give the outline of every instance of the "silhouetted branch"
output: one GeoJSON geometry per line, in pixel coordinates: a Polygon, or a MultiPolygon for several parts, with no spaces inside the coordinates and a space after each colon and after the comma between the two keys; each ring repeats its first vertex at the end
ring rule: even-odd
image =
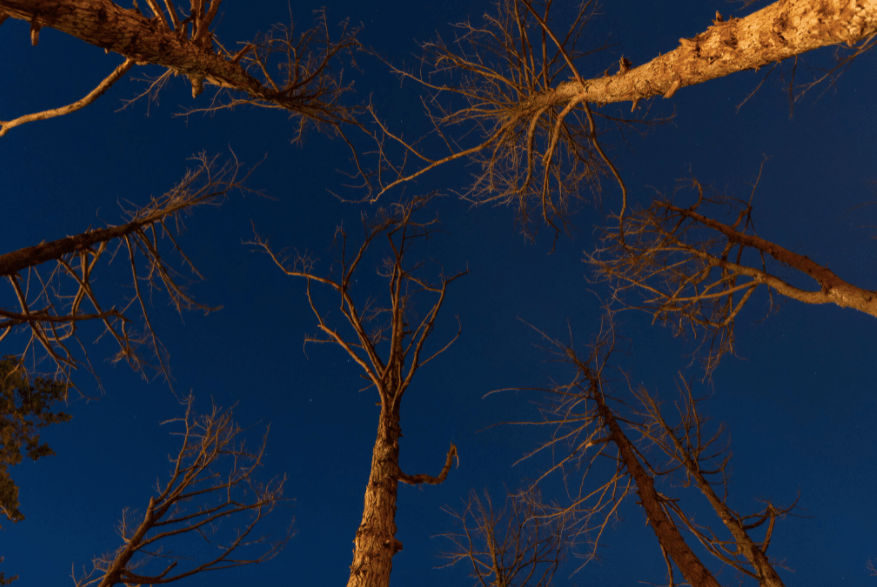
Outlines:
{"type": "Polygon", "coordinates": [[[277,540],[269,541],[269,537],[251,535],[259,522],[285,501],[282,497],[286,476],[261,484],[253,478],[254,471],[261,465],[267,439],[267,431],[260,447],[251,452],[240,438],[242,430],[232,419],[232,411],[222,411],[214,406],[212,412],[201,416],[193,415],[192,408],[194,399],[190,396],[181,402],[186,406],[186,416],[164,422],[183,426],[183,430],[174,434],[182,437],[181,447],[175,457],[170,457],[174,468],[165,486],[158,484],[140,523],[131,519],[126,509],[117,531],[125,543],[113,552],[94,559],[92,571],[78,578],[73,575],[76,587],[99,586],[164,584],[204,572],[263,562],[275,557],[293,535],[291,529],[277,540]],[[176,568],[181,562],[191,560],[190,556],[163,551],[162,544],[196,535],[217,548],[219,553],[203,562],[193,562],[186,567],[176,568]],[[232,537],[220,540],[215,537],[220,521],[243,520],[232,537]],[[241,558],[240,551],[257,547],[262,553],[241,558]],[[150,565],[164,567],[148,575],[143,569],[150,565]],[[227,462],[227,470],[217,469],[227,462]]]}
{"type": "Polygon", "coordinates": [[[152,326],[143,289],[165,289],[176,311],[198,309],[207,312],[219,309],[196,302],[182,286],[183,276],[169,264],[160,241],[167,237],[171,251],[179,254],[183,266],[197,277],[201,277],[174,237],[184,229],[181,213],[199,205],[219,205],[232,190],[249,190],[243,185],[252,170],[240,176],[240,163],[234,158],[221,165],[214,159],[202,154],[194,158],[197,163],[174,188],[145,206],[123,210],[124,224],[86,231],[80,234],[0,255],[0,275],[6,278],[15,297],[18,309],[0,308],[0,341],[20,327],[31,332],[19,355],[23,357],[40,346],[56,365],[56,373],[69,383],[72,370],[89,363],[88,353],[78,337],[79,323],[98,320],[104,324],[104,333],[116,341],[119,351],[112,361],[126,360],[134,370],[146,376],[146,363],[137,349],[144,344],[148,345],[157,358],[160,371],[168,376],[166,353],[152,326]],[[134,296],[123,303],[108,301],[93,288],[93,277],[103,256],[112,259],[123,244],[127,251],[134,296]],[[145,328],[139,333],[133,330],[129,310],[134,303],[140,306],[145,328]],[[70,343],[75,341],[82,349],[84,357],[78,358],[70,343]]]}
{"type": "Polygon", "coordinates": [[[473,490],[461,514],[448,508],[442,508],[455,518],[460,531],[440,535],[453,542],[455,549],[440,556],[448,561],[443,567],[453,566],[459,563],[469,564],[472,568],[471,576],[483,587],[548,587],[573,542],[569,526],[570,516],[568,512],[555,513],[556,508],[542,504],[538,490],[532,489],[520,493],[506,495],[506,506],[499,512],[494,511],[489,494],[485,491],[483,502],[473,490]]]}
{"type": "Polygon", "coordinates": [[[684,511],[678,501],[668,501],[668,506],[711,554],[744,575],[757,580],[761,587],[782,587],[783,583],[766,555],[775,521],[791,512],[797,504],[797,500],[789,507],[780,509],[769,503],[763,511],[755,514],[743,515],[728,505],[727,475],[730,458],[729,442],[723,425],[719,425],[713,434],[707,433],[707,419],[699,413],[697,405],[703,400],[694,397],[689,383],[681,377],[680,397],[676,405],[679,415],[679,423],[674,426],[668,423],[657,400],[642,386],[633,392],[644,409],[636,412],[644,418],[639,428],[645,440],[653,443],[671,459],[671,465],[681,466],[681,474],[685,481],[683,487],[694,486],[702,493],[731,536],[730,540],[720,538],[707,526],[695,523],[684,511]],[[767,521],[768,525],[764,540],[760,543],[751,538],[750,531],[762,526],[767,521]],[[724,446],[716,446],[724,438],[724,446]]]}
{"type": "Polygon", "coordinates": [[[601,247],[585,258],[593,266],[598,279],[605,279],[613,289],[613,298],[627,307],[648,311],[658,321],[670,324],[677,336],[690,331],[705,334],[701,345],[708,341],[710,349],[705,362],[707,377],[711,374],[724,354],[733,351],[735,319],[759,286],[767,286],[771,292],[809,304],[832,303],[877,317],[877,292],[863,289],[844,281],[824,266],[756,235],[752,218],[751,196],[749,202],[711,194],[696,179],[684,182],[696,190],[698,197],[693,205],[684,208],[667,199],[657,199],[647,208],[632,213],[625,222],[623,235],[614,227],[604,228],[601,247]],[[795,286],[778,276],[776,262],[814,280],[819,289],[808,290],[795,286]],[[630,302],[625,294],[633,289],[642,302],[630,302]],[[726,209],[727,221],[716,220],[720,209],[726,209]]]}

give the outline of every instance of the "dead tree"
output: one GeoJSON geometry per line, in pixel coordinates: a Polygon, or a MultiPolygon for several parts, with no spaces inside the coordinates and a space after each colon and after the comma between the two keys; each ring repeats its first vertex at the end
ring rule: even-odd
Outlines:
{"type": "Polygon", "coordinates": [[[500,511],[495,511],[489,495],[486,491],[483,501],[473,490],[462,512],[444,508],[456,521],[460,531],[441,535],[454,543],[454,549],[440,555],[448,562],[442,567],[449,567],[461,563],[471,565],[473,578],[483,587],[549,587],[557,570],[573,544],[570,534],[569,523],[572,517],[567,510],[557,512],[557,507],[543,503],[538,490],[532,488],[515,494],[509,493],[506,497],[506,506],[500,511]]]}
{"type": "Polygon", "coordinates": [[[280,26],[234,50],[228,50],[217,40],[211,27],[222,0],[192,0],[189,14],[178,14],[172,1],[144,0],[143,13],[134,2],[134,8],[126,9],[109,0],[0,0],[0,24],[9,17],[26,21],[31,27],[30,41],[36,47],[42,27],[50,27],[124,57],[125,61],[84,98],[70,105],[0,123],[0,136],[22,123],[63,115],[79,109],[94,101],[135,65],[155,64],[167,68],[166,72],[151,83],[144,95],[156,91],[173,75],[185,76],[191,85],[193,98],[201,94],[205,83],[218,88],[209,107],[191,110],[216,110],[242,104],[285,110],[298,119],[297,139],[306,124],[313,124],[324,130],[339,131],[342,125],[354,122],[355,107],[342,104],[341,99],[352,87],[343,81],[341,70],[334,65],[341,55],[358,47],[355,30],[344,29],[337,41],[330,37],[324,13],[320,13],[314,27],[300,33],[291,26],[280,26]]]}
{"type": "Polygon", "coordinates": [[[632,483],[646,517],[655,534],[668,566],[668,573],[672,584],[672,560],[691,587],[720,587],[711,572],[687,544],[666,505],[668,499],[657,489],[655,471],[625,430],[624,421],[617,412],[619,401],[608,378],[609,358],[614,348],[614,332],[611,326],[598,339],[587,359],[581,359],[572,344],[565,344],[544,335],[554,354],[573,368],[574,374],[571,382],[546,389],[553,401],[542,408],[543,422],[553,428],[552,438],[527,457],[542,451],[551,451],[558,454],[556,461],[537,481],[556,471],[563,474],[568,487],[574,487],[569,507],[574,516],[585,521],[579,528],[592,534],[590,553],[586,553],[587,559],[595,556],[603,532],[622,499],[628,495],[632,483]],[[609,483],[598,478],[593,489],[585,482],[592,472],[601,473],[597,461],[607,457],[615,461],[614,471],[602,474],[609,478],[609,483]],[[599,524],[589,522],[596,517],[599,524]]]}
{"type": "Polygon", "coordinates": [[[705,360],[707,376],[714,370],[723,354],[733,351],[735,320],[758,287],[764,286],[769,292],[809,304],[831,303],[877,317],[877,293],[848,283],[828,269],[807,257],[757,236],[752,219],[752,197],[747,201],[717,195],[696,180],[689,180],[684,183],[696,190],[697,198],[691,206],[679,206],[670,199],[656,198],[648,208],[638,209],[626,219],[623,232],[613,225],[603,230],[602,245],[585,259],[594,269],[597,279],[607,280],[614,291],[613,297],[624,306],[650,312],[656,321],[671,325],[678,336],[690,331],[701,334],[702,343],[709,342],[709,351],[705,360]],[[817,287],[809,290],[793,285],[779,275],[789,269],[800,276],[812,279],[817,287]],[[632,300],[628,292],[636,294],[632,300]]]}
{"type": "MultiPolygon", "coordinates": [[[[444,150],[433,152],[418,141],[406,139],[374,117],[380,128],[384,155],[400,148],[406,155],[407,167],[385,155],[380,187],[371,195],[373,201],[395,186],[414,179],[436,167],[458,159],[473,160],[481,166],[464,196],[477,202],[516,204],[524,225],[532,218],[531,210],[541,208],[541,218],[550,225],[563,225],[570,202],[588,190],[598,190],[600,174],[612,174],[621,189],[622,200],[618,217],[623,220],[627,203],[627,187],[597,138],[603,131],[595,126],[596,106],[631,101],[633,112],[640,102],[658,96],[671,99],[680,89],[738,72],[763,67],[818,48],[845,43],[854,51],[843,63],[873,46],[877,27],[877,7],[871,3],[852,4],[844,0],[781,0],[743,18],[723,18],[719,13],[702,34],[679,40],[679,46],[639,66],[622,56],[618,63],[607,63],[603,76],[587,79],[576,66],[579,59],[595,59],[596,50],[584,51],[578,46],[596,3],[584,0],[563,34],[551,24],[551,2],[539,3],[528,0],[499,0],[496,15],[488,15],[480,28],[466,22],[458,24],[459,34],[452,44],[439,40],[425,44],[420,74],[396,70],[399,75],[422,84],[434,93],[425,102],[444,150]],[[441,76],[450,76],[451,81],[442,83],[441,76]]],[[[623,128],[631,122],[607,116],[605,121],[623,128]]]]}
{"type": "Polygon", "coordinates": [[[277,254],[257,235],[254,244],[262,248],[287,275],[305,279],[308,302],[318,322],[319,334],[305,338],[307,343],[330,343],[340,346],[362,369],[369,388],[374,387],[379,400],[380,412],[361,524],[356,533],[354,554],[348,587],[388,587],[393,557],[403,546],[396,536],[395,518],[398,481],[410,484],[440,484],[445,480],[457,451],[452,443],[444,467],[438,476],[405,474],[399,467],[400,409],[402,399],[419,369],[447,349],[459,335],[426,358],[422,355],[426,341],[432,332],[449,285],[469,271],[464,271],[447,278],[442,272],[436,281],[423,277],[423,262],[408,264],[406,257],[414,244],[429,237],[434,231],[437,220],[419,221],[414,217],[430,198],[414,198],[409,203],[396,205],[391,211],[381,210],[374,220],[363,219],[364,241],[352,255],[347,254],[347,234],[339,227],[336,237],[340,242],[340,272],[335,279],[314,272],[314,259],[307,255],[298,255],[290,261],[277,254]],[[358,307],[353,297],[354,275],[368,249],[381,237],[386,237],[390,251],[377,273],[388,280],[390,298],[384,307],[371,299],[358,307]],[[311,292],[314,284],[324,286],[338,295],[341,311],[349,327],[347,334],[324,319],[326,312],[318,307],[318,297],[311,292]],[[432,299],[424,304],[422,298],[432,299]]]}
{"type": "Polygon", "coordinates": [[[698,405],[704,400],[694,396],[689,382],[681,378],[680,397],[676,404],[679,422],[672,426],[663,412],[659,400],[644,387],[633,390],[642,408],[636,411],[640,418],[637,427],[646,443],[652,443],[669,457],[670,464],[666,467],[682,478],[681,487],[694,486],[702,493],[730,535],[730,539],[722,538],[701,522],[697,523],[684,512],[679,501],[668,501],[667,506],[682,523],[714,557],[742,574],[756,580],[761,587],[783,587],[783,583],[767,554],[776,521],[793,511],[798,500],[787,508],[779,508],[768,502],[763,510],[754,514],[742,515],[728,505],[728,468],[731,457],[724,426],[720,425],[712,432],[708,431],[708,419],[699,412],[698,405]],[[752,531],[767,524],[764,539],[758,542],[751,535],[752,531]]]}
{"type": "Polygon", "coordinates": [[[250,172],[242,174],[236,158],[219,165],[216,159],[202,154],[195,158],[196,164],[174,188],[145,206],[123,209],[124,224],[97,229],[90,229],[76,235],[28,247],[0,255],[0,274],[9,285],[16,309],[4,302],[0,310],[0,339],[18,340],[14,332],[30,333],[23,337],[19,357],[33,356],[35,365],[43,358],[33,355],[40,347],[55,364],[55,375],[70,385],[72,371],[84,365],[93,373],[86,346],[79,338],[80,324],[99,321],[104,327],[103,334],[115,340],[119,350],[113,361],[126,360],[133,369],[147,378],[149,363],[141,350],[145,345],[158,361],[157,370],[168,377],[166,353],[151,324],[145,295],[156,289],[165,289],[175,310],[196,309],[207,312],[219,309],[197,302],[186,291],[185,280],[190,279],[172,267],[168,259],[171,253],[179,254],[184,268],[201,278],[191,261],[186,257],[176,239],[184,228],[182,212],[204,205],[219,205],[228,194],[236,190],[250,191],[243,185],[250,172]],[[120,250],[124,250],[130,266],[133,295],[130,299],[108,300],[98,295],[92,286],[101,262],[108,263],[120,250]],[[131,306],[139,306],[144,328],[139,333],[132,327],[131,306]],[[166,238],[169,248],[161,243],[166,238]]]}
{"type": "Polygon", "coordinates": [[[518,207],[521,226],[526,232],[536,207],[541,207],[538,218],[559,229],[566,221],[573,201],[582,197],[587,190],[599,191],[599,176],[607,170],[608,159],[602,158],[593,116],[586,102],[569,105],[551,100],[553,88],[576,74],[571,61],[589,54],[579,46],[596,4],[589,0],[580,5],[559,43],[549,27],[551,2],[538,12],[533,4],[519,0],[498,1],[496,14],[485,14],[483,26],[477,27],[467,21],[455,25],[457,37],[450,44],[441,39],[422,44],[421,64],[416,74],[390,66],[400,77],[417,81],[433,93],[423,102],[446,154],[431,155],[421,144],[399,137],[371,111],[379,130],[377,134],[384,171],[372,202],[397,185],[413,180],[436,167],[460,159],[473,159],[480,169],[462,197],[477,203],[513,204],[518,207]],[[393,155],[400,147],[404,155],[399,163],[393,162],[393,155]]]}
{"type": "Polygon", "coordinates": [[[170,458],[172,469],[169,480],[164,485],[158,484],[141,519],[125,509],[117,531],[125,543],[112,552],[94,559],[92,570],[77,577],[75,571],[72,576],[76,587],[101,587],[164,584],[205,572],[264,562],[276,556],[292,536],[291,526],[285,534],[275,539],[254,532],[259,522],[285,501],[282,497],[286,476],[261,483],[254,478],[254,473],[261,464],[268,432],[255,450],[248,449],[241,437],[242,429],[232,419],[232,412],[213,407],[211,412],[197,417],[192,411],[193,400],[191,396],[182,402],[186,407],[185,416],[162,423],[182,426],[182,431],[172,433],[183,437],[179,451],[170,458]],[[217,554],[202,562],[183,554],[163,550],[163,544],[196,537],[216,548],[217,554]],[[219,521],[230,523],[231,519],[239,522],[235,533],[218,535],[219,521]]]}
{"type": "Polygon", "coordinates": [[[556,472],[563,475],[565,486],[575,488],[568,494],[569,504],[565,506],[577,539],[590,545],[585,559],[595,555],[608,518],[628,492],[624,491],[611,496],[611,508],[604,505],[609,496],[607,478],[613,487],[634,487],[645,515],[656,536],[667,565],[669,586],[675,585],[673,565],[677,567],[687,583],[694,587],[719,584],[696,553],[686,543],[681,530],[688,530],[717,559],[746,576],[756,579],[762,587],[777,587],[783,584],[766,555],[775,523],[796,507],[779,508],[768,503],[762,512],[742,515],[727,504],[726,468],[730,457],[725,448],[716,447],[723,438],[723,427],[707,436],[707,420],[698,412],[696,400],[687,386],[679,406],[679,424],[671,425],[661,410],[659,401],[644,389],[632,390],[633,402],[619,393],[619,383],[630,388],[625,375],[609,363],[615,347],[615,336],[610,317],[607,327],[594,344],[587,359],[581,359],[572,342],[566,344],[544,335],[554,356],[574,370],[571,382],[546,388],[551,400],[541,407],[542,421],[525,423],[548,425],[553,430],[551,439],[524,457],[529,458],[544,451],[553,453],[554,462],[536,482],[556,472]],[[682,500],[658,489],[658,484],[673,486],[665,481],[681,479],[675,487],[693,485],[703,494],[731,536],[723,538],[688,515],[682,500]],[[656,445],[669,464],[657,466],[649,454],[656,445]],[[754,540],[752,531],[767,524],[764,540],[754,540]],[[616,462],[614,469],[598,468],[598,458],[616,462]],[[610,376],[613,369],[618,377],[614,382],[610,376]],[[720,497],[716,490],[717,486],[724,492],[720,497]]]}

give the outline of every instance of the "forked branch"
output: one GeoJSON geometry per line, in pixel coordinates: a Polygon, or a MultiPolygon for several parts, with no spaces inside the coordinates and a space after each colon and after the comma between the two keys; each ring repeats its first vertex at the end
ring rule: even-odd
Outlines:
{"type": "Polygon", "coordinates": [[[187,292],[184,283],[187,278],[168,262],[169,252],[179,254],[183,267],[200,279],[200,275],[174,238],[184,230],[182,213],[200,205],[218,205],[234,190],[248,190],[244,184],[251,171],[241,175],[239,162],[234,158],[219,166],[216,159],[202,154],[195,158],[197,163],[174,188],[145,206],[124,210],[124,224],[93,230],[0,255],[0,274],[9,284],[16,308],[5,302],[0,309],[0,341],[17,332],[29,332],[18,355],[22,357],[41,348],[55,364],[57,375],[69,383],[73,370],[90,363],[86,346],[79,341],[79,329],[83,322],[97,321],[103,324],[103,334],[115,340],[119,350],[113,361],[126,360],[134,370],[146,376],[147,363],[139,349],[144,344],[151,349],[158,361],[158,369],[167,377],[168,371],[164,348],[154,331],[149,316],[145,294],[156,288],[166,291],[174,308],[178,311],[197,309],[207,312],[217,309],[198,302],[187,292]],[[127,252],[134,296],[127,300],[108,300],[93,289],[94,277],[102,260],[109,262],[123,245],[127,252]],[[133,304],[138,304],[145,328],[139,333],[134,331],[129,310],[133,304]],[[72,346],[73,341],[83,350],[80,357],[72,346]],[[166,238],[170,245],[168,252],[160,242],[166,238]]]}
{"type": "MultiPolygon", "coordinates": [[[[263,249],[287,275],[307,279],[307,295],[310,306],[318,322],[319,334],[307,337],[305,342],[338,344],[363,369],[365,375],[378,392],[383,406],[392,411],[397,411],[404,393],[418,368],[434,357],[422,358],[424,344],[434,328],[436,319],[445,299],[447,288],[452,282],[466,274],[468,269],[446,278],[442,273],[436,282],[421,277],[422,262],[408,265],[404,256],[415,242],[429,237],[435,230],[437,220],[418,221],[414,216],[428,203],[429,197],[413,198],[409,203],[395,205],[392,211],[381,209],[373,220],[363,218],[364,239],[352,255],[347,252],[347,233],[338,228],[337,237],[340,242],[340,274],[336,279],[313,272],[314,259],[310,255],[297,253],[291,258],[274,252],[267,241],[256,235],[251,244],[263,249]],[[387,279],[391,296],[387,305],[381,306],[370,300],[359,310],[353,296],[354,274],[371,245],[382,235],[386,237],[390,253],[377,273],[387,279]],[[312,293],[312,282],[327,286],[338,294],[342,313],[352,333],[352,337],[327,322],[312,293]],[[427,307],[416,322],[417,300],[422,293],[435,299],[427,307]],[[382,351],[381,344],[389,347],[382,351]]],[[[447,348],[450,342],[437,352],[447,348]]]]}
{"type": "Polygon", "coordinates": [[[756,235],[752,218],[751,196],[749,202],[713,194],[709,188],[692,179],[682,183],[695,189],[697,198],[693,205],[684,208],[667,199],[658,198],[647,208],[632,213],[626,221],[623,235],[614,227],[604,228],[601,247],[585,259],[594,268],[597,279],[608,281],[613,290],[613,298],[627,307],[648,311],[658,321],[671,325],[678,336],[690,331],[704,335],[701,344],[710,342],[705,364],[708,376],[725,353],[733,352],[735,320],[759,286],[766,286],[769,291],[808,304],[832,303],[877,317],[877,292],[857,287],[843,280],[823,265],[756,235]],[[792,284],[779,276],[780,264],[816,282],[817,289],[807,290],[792,284]],[[723,209],[727,220],[717,219],[723,209]],[[627,296],[628,291],[635,294],[634,300],[627,296]]]}
{"type": "Polygon", "coordinates": [[[276,27],[269,33],[243,45],[242,49],[230,52],[215,38],[212,28],[221,0],[201,0],[191,3],[190,13],[182,19],[170,0],[165,0],[164,10],[156,0],[146,0],[150,15],[144,15],[138,8],[126,9],[109,0],[26,0],[0,0],[0,14],[28,22],[37,36],[41,27],[51,27],[126,58],[124,64],[83,100],[67,107],[21,118],[0,126],[0,135],[22,122],[69,113],[93,101],[134,64],[141,65],[154,64],[167,68],[168,75],[161,76],[144,95],[160,87],[170,74],[183,76],[189,80],[194,98],[203,93],[205,83],[219,88],[209,107],[189,111],[210,111],[245,104],[284,110],[299,118],[297,138],[308,121],[325,130],[340,132],[341,124],[354,124],[357,107],[343,104],[341,98],[351,90],[338,63],[340,57],[359,47],[355,30],[344,28],[338,40],[330,37],[324,11],[318,11],[317,25],[302,32],[295,31],[293,25],[276,27]],[[279,71],[281,78],[276,80],[268,71],[279,71]]]}
{"type": "Polygon", "coordinates": [[[472,491],[462,512],[442,508],[455,519],[459,531],[440,535],[453,543],[453,549],[440,555],[447,561],[442,567],[449,567],[461,563],[472,567],[471,576],[483,587],[549,587],[557,570],[574,543],[571,534],[569,512],[557,512],[557,507],[543,503],[537,489],[532,489],[516,494],[507,494],[505,507],[500,511],[494,510],[489,494],[485,491],[484,500],[472,491]]]}
{"type": "Polygon", "coordinates": [[[210,413],[197,417],[192,411],[193,399],[191,395],[182,402],[186,407],[185,416],[164,423],[180,426],[181,447],[175,456],[171,456],[172,470],[169,480],[163,485],[157,484],[154,496],[150,497],[146,511],[139,523],[126,509],[117,531],[125,543],[113,552],[94,559],[92,570],[77,578],[74,571],[73,577],[76,587],[110,587],[117,584],[134,585],[164,584],[205,572],[264,562],[276,556],[292,536],[291,526],[285,535],[272,540],[266,535],[256,535],[254,531],[259,522],[285,501],[282,496],[286,478],[276,478],[266,483],[257,482],[253,474],[262,463],[267,435],[256,450],[248,449],[241,438],[242,429],[232,420],[232,412],[214,407],[210,413]],[[197,537],[215,546],[219,554],[201,562],[179,553],[165,552],[163,546],[181,539],[197,537]],[[220,521],[228,522],[233,519],[239,522],[235,532],[226,538],[217,536],[220,521]],[[255,550],[255,554],[241,555],[255,550]]]}

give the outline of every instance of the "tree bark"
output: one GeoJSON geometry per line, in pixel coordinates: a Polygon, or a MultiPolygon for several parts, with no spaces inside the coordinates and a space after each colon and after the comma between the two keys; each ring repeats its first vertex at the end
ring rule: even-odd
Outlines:
{"type": "Polygon", "coordinates": [[[110,0],[0,0],[0,14],[27,21],[37,33],[41,27],[51,27],[91,44],[134,60],[139,65],[154,64],[166,67],[190,79],[194,95],[199,94],[204,82],[245,92],[252,98],[273,102],[288,110],[305,113],[310,110],[307,99],[292,93],[266,87],[247,72],[239,61],[213,52],[212,33],[205,31],[192,40],[187,34],[188,24],[181,23],[179,30],[172,30],[162,17],[147,18],[139,10],[122,8],[110,0]]]}
{"type": "Polygon", "coordinates": [[[385,408],[381,410],[377,437],[374,445],[369,482],[365,494],[362,523],[356,533],[354,555],[347,587],[389,587],[393,555],[402,549],[402,543],[395,538],[396,529],[395,519],[397,492],[400,472],[399,465],[399,448],[398,441],[401,436],[398,410],[385,408]]]}
{"type": "Polygon", "coordinates": [[[618,447],[622,460],[635,481],[642,506],[653,529],[661,545],[679,569],[687,582],[693,587],[720,587],[720,585],[684,540],[676,526],[666,513],[661,504],[661,499],[654,487],[654,481],[639,462],[634,447],[621,428],[598,390],[594,395],[601,417],[613,443],[618,447]]]}
{"type": "Polygon", "coordinates": [[[730,242],[753,248],[766,253],[781,263],[808,275],[820,285],[820,291],[806,291],[790,285],[785,281],[762,270],[737,264],[708,254],[694,252],[709,260],[712,264],[727,268],[752,278],[771,287],[781,294],[804,303],[813,304],[834,303],[840,307],[854,309],[877,318],[877,292],[857,287],[842,279],[825,266],[820,265],[807,257],[791,251],[781,246],[754,235],[741,233],[732,227],[693,211],[666,204],[666,208],[690,218],[699,223],[723,234],[730,242]]]}
{"type": "Polygon", "coordinates": [[[742,19],[731,18],[725,22],[718,14],[713,26],[691,39],[681,38],[679,47],[641,66],[628,69],[626,65],[621,66],[618,73],[588,80],[563,82],[550,92],[533,98],[522,106],[527,110],[570,102],[609,103],[645,99],[658,95],[670,98],[679,88],[694,85],[740,71],[758,68],[817,48],[844,43],[851,45],[877,33],[877,2],[873,0],[781,0],[742,19]]]}
{"type": "Polygon", "coordinates": [[[6,276],[13,275],[26,268],[33,267],[45,262],[58,259],[70,254],[89,249],[94,245],[123,237],[154,221],[135,221],[119,226],[93,230],[34,246],[27,247],[8,253],[0,255],[0,276],[6,276]]]}
{"type": "Polygon", "coordinates": [[[32,27],[51,27],[91,44],[133,59],[139,64],[156,64],[171,68],[181,74],[204,78],[211,83],[225,87],[258,91],[262,85],[245,72],[242,66],[212,52],[212,42],[196,43],[177,31],[170,30],[159,17],[148,18],[135,9],[125,9],[109,0],[0,0],[0,10],[9,16],[29,22],[32,27]]]}

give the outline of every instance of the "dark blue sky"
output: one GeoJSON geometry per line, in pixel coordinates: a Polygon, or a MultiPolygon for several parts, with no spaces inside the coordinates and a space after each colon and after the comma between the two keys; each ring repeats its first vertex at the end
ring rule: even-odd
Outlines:
{"type": "MultiPolygon", "coordinates": [[[[18,127],[0,140],[3,211],[2,253],[121,221],[118,200],[144,204],[176,184],[197,151],[227,157],[229,149],[250,166],[265,157],[249,184],[277,199],[233,196],[221,207],[195,210],[179,243],[207,279],[191,288],[199,302],[224,308],[210,315],[173,313],[161,292],[153,297],[152,322],[170,353],[175,390],[196,395],[196,411],[236,404],[235,417],[257,437],[271,424],[264,479],[286,472],[290,505],[265,526],[279,533],[294,516],[296,535],[277,558],[265,564],[189,579],[187,584],[219,587],[243,584],[331,585],[346,582],[354,534],[359,525],[378,413],[375,392],[360,392],[360,374],[341,349],[324,345],[302,352],[303,338],[317,330],[300,280],[284,276],[266,256],[241,243],[252,238],[251,222],[276,246],[311,250],[328,270],[334,228],[341,223],[355,236],[363,207],[340,202],[326,191],[337,187],[348,156],[341,142],[310,132],[301,146],[290,146],[294,126],[281,112],[243,108],[211,116],[173,117],[187,107],[206,103],[209,90],[193,103],[189,88],[177,77],[154,105],[141,101],[117,113],[123,102],[144,89],[135,79],[161,70],[140,68],[88,108],[68,116],[18,127]]],[[[468,491],[488,488],[495,498],[550,465],[545,459],[510,465],[549,436],[547,430],[487,426],[506,420],[534,417],[528,392],[483,395],[496,388],[542,385],[567,373],[534,344],[540,340],[519,318],[560,339],[571,329],[583,343],[599,329],[601,288],[587,282],[582,252],[594,247],[593,226],[603,222],[599,210],[585,204],[573,219],[579,230],[553,244],[548,230],[529,243],[516,230],[514,209],[471,206],[447,196],[433,206],[447,232],[414,250],[454,271],[468,267],[471,274],[452,285],[433,340],[435,345],[453,335],[459,315],[463,336],[445,355],[422,369],[403,402],[401,460],[405,472],[438,474],[450,441],[458,446],[461,462],[441,487],[400,487],[396,525],[404,550],[394,558],[393,585],[470,585],[466,569],[433,569],[453,520],[440,507],[459,508],[468,491]]],[[[732,454],[731,505],[755,512],[764,498],[785,506],[800,493],[801,518],[786,518],[776,530],[769,552],[795,572],[780,571],[787,585],[866,584],[868,556],[877,557],[874,499],[877,398],[877,321],[854,311],[787,301],[765,320],[766,298],[762,291],[737,319],[737,358],[726,358],[714,375],[706,412],[731,428],[732,454]]],[[[751,71],[682,90],[653,106],[655,115],[676,113],[672,121],[626,144],[610,132],[605,141],[636,202],[648,202],[654,187],[668,194],[689,173],[732,195],[747,196],[764,155],[769,155],[753,205],[759,235],[813,259],[860,287],[876,290],[874,209],[852,207],[874,199],[874,54],[865,54],[833,87],[821,86],[799,101],[791,119],[785,85],[773,76],[738,113],[736,107],[763,77],[751,71]]],[[[181,415],[181,408],[163,382],[145,383],[123,366],[104,362],[112,349],[102,342],[91,352],[106,393],[99,401],[70,401],[71,422],[44,431],[57,456],[15,468],[25,521],[0,530],[2,571],[21,575],[20,585],[63,585],[72,569],[119,545],[113,529],[125,506],[144,510],[157,477],[164,480],[175,441],[158,422],[181,415]]],[[[122,60],[48,28],[31,48],[26,24],[8,19],[0,31],[1,119],[70,103],[89,91],[122,60]]],[[[636,65],[667,51],[709,26],[716,10],[732,12],[725,2],[608,2],[589,29],[591,47],[614,42],[612,49],[580,65],[583,76],[596,76],[624,55],[636,65]]],[[[448,24],[494,9],[488,2],[395,3],[378,0],[366,3],[335,2],[327,6],[330,25],[346,18],[364,25],[359,39],[399,65],[413,64],[418,42],[451,35],[448,24]]],[[[569,579],[575,560],[557,574],[556,585],[624,585],[663,581],[664,562],[652,532],[632,498],[606,540],[600,558],[569,579]]],[[[649,389],[670,398],[691,346],[641,314],[622,314],[618,331],[631,342],[618,364],[649,389]]],[[[386,123],[412,137],[425,131],[417,86],[399,83],[378,60],[360,56],[361,72],[349,71],[362,102],[370,95],[386,123]]],[[[227,47],[288,18],[287,3],[226,1],[215,33],[227,47]]],[[[449,165],[409,190],[452,189],[465,185],[467,169],[449,165]]],[[[98,277],[108,296],[125,296],[125,259],[119,258],[98,277]]],[[[380,255],[373,254],[362,270],[361,300],[384,291],[372,273],[380,255]]],[[[603,210],[618,210],[619,190],[606,180],[603,210]]],[[[292,17],[308,25],[315,5],[293,4],[292,17]]],[[[803,57],[814,66],[830,64],[831,52],[803,57]]],[[[94,393],[94,382],[83,372],[76,383],[94,393]]],[[[20,352],[7,338],[0,354],[20,352]]],[[[623,104],[604,108],[610,115],[630,108],[623,104]]],[[[719,582],[735,584],[734,574],[725,571],[719,582]]],[[[13,305],[6,290],[1,305],[13,305]]]]}

